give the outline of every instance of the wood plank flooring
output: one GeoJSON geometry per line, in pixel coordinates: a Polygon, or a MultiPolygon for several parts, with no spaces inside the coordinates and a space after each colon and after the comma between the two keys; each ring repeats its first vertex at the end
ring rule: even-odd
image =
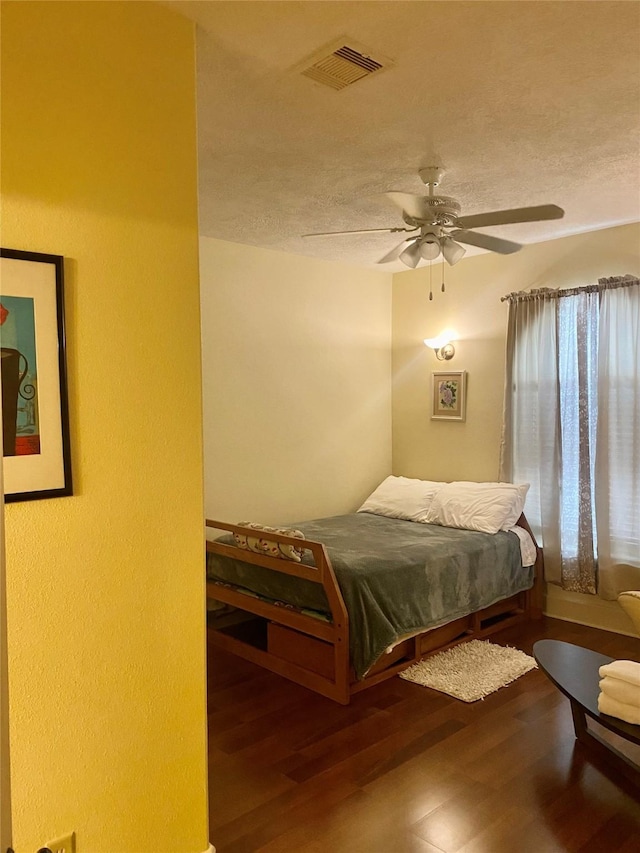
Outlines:
{"type": "MultiPolygon", "coordinates": [[[[210,646],[208,676],[210,838],[218,853],[500,853],[640,853],[640,790],[591,757],[574,738],[569,702],[540,671],[533,671],[480,702],[469,705],[397,677],[354,696],[351,706],[342,706],[210,646]]],[[[640,659],[640,640],[545,618],[537,623],[505,629],[490,640],[531,652],[534,641],[546,637],[564,640],[619,658],[640,659]]]]}

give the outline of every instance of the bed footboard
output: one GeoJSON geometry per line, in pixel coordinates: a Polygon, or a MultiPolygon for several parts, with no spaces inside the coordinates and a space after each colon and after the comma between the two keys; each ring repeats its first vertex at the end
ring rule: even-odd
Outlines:
{"type": "MultiPolygon", "coordinates": [[[[326,550],[321,543],[269,531],[261,536],[272,542],[289,545],[312,554],[313,566],[240,548],[236,545],[207,540],[206,551],[316,583],[323,587],[331,612],[330,622],[250,596],[228,586],[207,581],[207,596],[233,606],[255,618],[209,632],[212,643],[249,660],[343,704],[348,704],[350,699],[349,622],[345,604],[326,550]]],[[[243,536],[250,534],[248,527],[206,519],[206,527],[243,536]]]]}

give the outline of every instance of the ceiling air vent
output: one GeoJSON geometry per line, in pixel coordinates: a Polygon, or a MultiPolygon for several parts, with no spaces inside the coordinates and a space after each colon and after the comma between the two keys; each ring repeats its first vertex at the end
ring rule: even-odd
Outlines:
{"type": "Polygon", "coordinates": [[[354,48],[343,44],[328,55],[323,53],[320,58],[314,57],[311,65],[302,70],[302,74],[337,91],[342,89],[386,67],[380,62],[354,48]]]}

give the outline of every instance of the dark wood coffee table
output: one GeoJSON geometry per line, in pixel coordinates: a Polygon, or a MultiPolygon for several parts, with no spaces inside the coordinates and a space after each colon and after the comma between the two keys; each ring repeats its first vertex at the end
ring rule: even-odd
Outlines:
{"type": "Polygon", "coordinates": [[[576,739],[588,749],[596,753],[637,785],[640,785],[640,767],[587,725],[587,716],[606,729],[619,737],[640,746],[640,726],[627,723],[615,717],[600,713],[598,709],[599,683],[599,667],[611,663],[614,659],[591,650],[565,642],[547,639],[536,642],[533,647],[533,654],[540,667],[561,692],[570,700],[576,739]]]}

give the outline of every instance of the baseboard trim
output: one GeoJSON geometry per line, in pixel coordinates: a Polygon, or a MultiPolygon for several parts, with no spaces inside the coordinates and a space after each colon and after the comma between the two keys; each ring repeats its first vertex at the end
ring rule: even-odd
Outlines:
{"type": "Polygon", "coordinates": [[[595,596],[587,595],[566,591],[552,584],[547,584],[546,602],[544,612],[547,616],[632,637],[638,637],[631,620],[616,601],[606,601],[595,596]]]}

